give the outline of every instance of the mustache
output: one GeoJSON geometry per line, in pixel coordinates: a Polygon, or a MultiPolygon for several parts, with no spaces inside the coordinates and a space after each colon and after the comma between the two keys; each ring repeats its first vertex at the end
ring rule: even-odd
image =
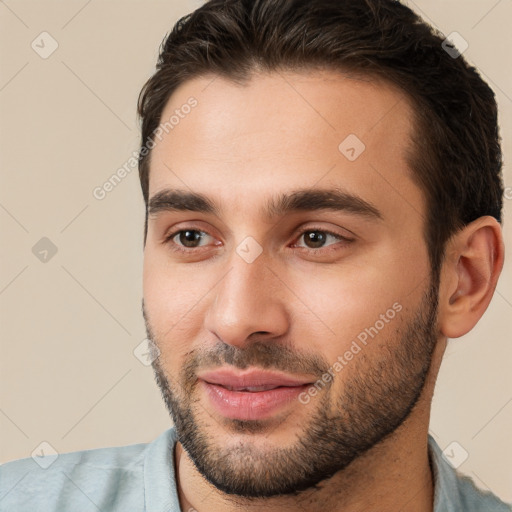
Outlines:
{"type": "Polygon", "coordinates": [[[208,367],[214,368],[229,365],[242,370],[252,366],[266,369],[291,373],[300,373],[321,376],[329,369],[329,365],[317,355],[300,353],[275,341],[271,342],[265,341],[255,341],[242,348],[221,342],[209,349],[200,349],[189,353],[184,368],[188,376],[194,375],[199,368],[208,367]]]}
{"type": "MultiPolygon", "coordinates": [[[[185,363],[182,370],[186,381],[193,380],[198,369],[206,367],[213,368],[229,365],[242,370],[252,366],[268,370],[280,371],[290,373],[299,373],[313,375],[320,378],[329,370],[330,366],[319,354],[301,352],[293,350],[279,341],[256,340],[247,343],[246,347],[242,348],[219,341],[213,348],[205,348],[193,349],[186,354],[185,363]]],[[[142,300],[142,312],[146,328],[147,338],[157,346],[162,347],[161,343],[156,338],[151,328],[143,298],[142,300]]],[[[158,366],[158,360],[154,361],[158,366]]]]}

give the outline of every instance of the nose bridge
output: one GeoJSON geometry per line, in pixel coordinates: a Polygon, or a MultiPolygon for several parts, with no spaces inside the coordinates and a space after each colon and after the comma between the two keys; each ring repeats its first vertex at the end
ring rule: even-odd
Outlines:
{"type": "Polygon", "coordinates": [[[215,298],[211,303],[205,319],[206,328],[212,332],[225,343],[243,346],[250,335],[256,332],[266,333],[267,337],[279,336],[286,332],[288,325],[286,307],[282,300],[282,295],[279,291],[279,283],[269,266],[268,258],[261,254],[253,260],[245,257],[243,251],[245,247],[242,242],[238,249],[242,255],[234,251],[229,262],[229,270],[223,279],[219,282],[214,291],[215,298]]]}

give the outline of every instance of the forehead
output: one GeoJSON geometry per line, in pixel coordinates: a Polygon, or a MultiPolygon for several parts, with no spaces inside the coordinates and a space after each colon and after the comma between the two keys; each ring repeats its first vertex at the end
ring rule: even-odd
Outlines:
{"type": "Polygon", "coordinates": [[[412,130],[412,108],[408,97],[401,91],[384,81],[371,78],[357,78],[336,72],[284,72],[254,75],[242,85],[219,76],[205,76],[185,82],[172,95],[162,114],[160,135],[151,154],[149,197],[166,188],[188,189],[214,196],[229,207],[248,209],[250,204],[267,199],[269,194],[302,187],[339,188],[365,196],[369,203],[388,203],[396,208],[398,199],[404,209],[423,210],[423,196],[412,180],[407,158],[412,130]]]}

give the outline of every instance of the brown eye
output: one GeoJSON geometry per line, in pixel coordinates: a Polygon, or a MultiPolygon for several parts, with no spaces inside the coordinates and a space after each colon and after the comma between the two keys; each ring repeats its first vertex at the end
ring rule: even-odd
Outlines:
{"type": "Polygon", "coordinates": [[[172,250],[184,252],[190,251],[207,246],[207,241],[208,237],[213,238],[209,234],[201,230],[193,229],[181,229],[170,234],[165,238],[164,243],[169,246],[172,250]]]}
{"type": "Polygon", "coordinates": [[[201,241],[202,236],[202,232],[195,230],[183,230],[178,233],[178,237],[179,241],[182,245],[186,247],[191,248],[197,247],[197,243],[201,241]]]}
{"type": "Polygon", "coordinates": [[[311,228],[301,232],[298,239],[304,238],[304,245],[296,245],[300,248],[317,252],[315,250],[337,245],[337,243],[343,245],[351,242],[354,240],[335,233],[323,229],[311,228]],[[331,239],[333,242],[329,243],[331,239]]]}
{"type": "Polygon", "coordinates": [[[305,244],[310,248],[314,249],[323,247],[326,242],[328,234],[324,232],[315,230],[310,230],[312,231],[307,231],[303,233],[305,244]]]}

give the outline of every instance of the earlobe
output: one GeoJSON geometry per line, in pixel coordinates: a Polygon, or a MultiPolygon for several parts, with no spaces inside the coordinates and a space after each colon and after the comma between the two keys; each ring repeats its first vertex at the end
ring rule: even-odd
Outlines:
{"type": "Polygon", "coordinates": [[[481,318],[491,301],[504,262],[504,249],[503,238],[500,224],[493,217],[485,216],[478,219],[467,225],[449,240],[441,276],[439,306],[439,326],[443,335],[449,338],[457,338],[469,332],[481,318]]]}

